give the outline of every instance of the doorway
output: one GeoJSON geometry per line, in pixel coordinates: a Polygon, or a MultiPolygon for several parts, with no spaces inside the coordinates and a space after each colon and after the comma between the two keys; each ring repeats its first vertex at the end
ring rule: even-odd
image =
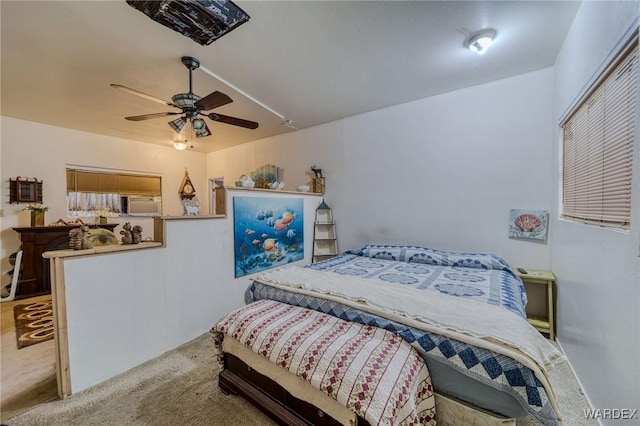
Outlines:
{"type": "Polygon", "coordinates": [[[216,199],[219,197],[224,197],[224,191],[219,191],[224,188],[224,177],[219,177],[215,178],[209,178],[209,200],[210,206],[209,210],[212,215],[221,214],[226,214],[226,212],[222,210],[223,200],[216,199]]]}

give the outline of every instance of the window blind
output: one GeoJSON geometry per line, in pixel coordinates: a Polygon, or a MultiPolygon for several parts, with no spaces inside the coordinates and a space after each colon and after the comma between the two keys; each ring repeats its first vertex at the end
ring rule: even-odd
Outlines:
{"type": "Polygon", "coordinates": [[[67,192],[73,192],[96,193],[114,193],[124,195],[142,195],[157,196],[161,195],[161,177],[155,176],[136,175],[119,173],[107,173],[70,169],[66,169],[67,181],[67,192]]]}
{"type": "Polygon", "coordinates": [[[638,67],[638,43],[636,35],[632,44],[624,50],[571,113],[563,124],[563,196],[562,217],[569,219],[610,228],[628,229],[630,224],[632,184],[633,150],[635,129],[636,91],[638,67]]]}

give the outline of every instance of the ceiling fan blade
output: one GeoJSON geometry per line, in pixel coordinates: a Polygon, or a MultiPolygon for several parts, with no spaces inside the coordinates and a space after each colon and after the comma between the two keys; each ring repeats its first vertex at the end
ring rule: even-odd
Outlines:
{"type": "Polygon", "coordinates": [[[214,113],[211,113],[207,115],[211,120],[233,125],[251,129],[256,129],[260,125],[256,122],[251,121],[235,117],[228,116],[214,113]]]}
{"type": "Polygon", "coordinates": [[[134,116],[125,117],[125,119],[132,121],[141,121],[151,119],[168,116],[181,114],[181,112],[164,112],[160,113],[157,113],[149,114],[134,116]]]}
{"type": "Polygon", "coordinates": [[[233,101],[230,97],[223,93],[218,91],[214,91],[214,92],[199,100],[193,105],[199,109],[205,111],[233,102],[233,101]]]}
{"type": "Polygon", "coordinates": [[[121,90],[134,95],[139,96],[152,101],[162,104],[178,108],[180,108],[174,104],[170,102],[142,92],[128,87],[116,84],[110,84],[111,87],[121,90]]]}

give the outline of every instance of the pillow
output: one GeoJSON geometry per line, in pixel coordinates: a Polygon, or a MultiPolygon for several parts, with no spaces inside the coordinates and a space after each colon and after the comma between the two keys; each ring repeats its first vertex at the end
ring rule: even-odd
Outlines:
{"type": "Polygon", "coordinates": [[[366,257],[399,261],[410,263],[418,263],[443,266],[457,266],[484,269],[493,269],[510,271],[510,268],[506,261],[498,256],[487,253],[472,253],[445,251],[433,249],[428,247],[411,245],[382,245],[368,244],[347,253],[366,257]]]}

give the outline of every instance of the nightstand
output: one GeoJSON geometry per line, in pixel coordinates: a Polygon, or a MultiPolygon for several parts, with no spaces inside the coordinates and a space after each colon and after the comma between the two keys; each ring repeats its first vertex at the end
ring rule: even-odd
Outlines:
{"type": "Polygon", "coordinates": [[[524,274],[516,270],[516,272],[525,284],[530,285],[542,285],[546,286],[546,309],[547,313],[546,318],[530,315],[528,315],[528,320],[538,331],[549,334],[550,340],[555,340],[554,306],[555,306],[554,300],[553,285],[555,281],[555,277],[551,271],[526,269],[527,274],[524,274]]]}

